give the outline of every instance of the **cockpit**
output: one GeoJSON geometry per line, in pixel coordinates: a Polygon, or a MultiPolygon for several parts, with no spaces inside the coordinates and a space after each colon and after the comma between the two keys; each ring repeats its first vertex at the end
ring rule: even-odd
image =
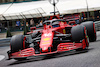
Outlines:
{"type": "Polygon", "coordinates": [[[43,25],[46,26],[51,25],[54,29],[56,27],[60,27],[60,23],[64,23],[66,21],[62,20],[58,19],[60,20],[56,19],[54,20],[49,20],[44,22],[43,25]]]}

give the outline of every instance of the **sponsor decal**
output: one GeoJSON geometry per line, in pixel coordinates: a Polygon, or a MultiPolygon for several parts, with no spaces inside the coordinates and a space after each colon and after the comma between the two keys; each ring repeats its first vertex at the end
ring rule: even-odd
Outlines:
{"type": "Polygon", "coordinates": [[[44,47],[43,50],[46,50],[47,48],[48,47],[44,47]]]}
{"type": "Polygon", "coordinates": [[[77,48],[76,47],[76,46],[71,46],[66,48],[70,50],[71,49],[77,48]]]}
{"type": "Polygon", "coordinates": [[[50,42],[42,42],[42,44],[50,44],[50,42]]]}
{"type": "Polygon", "coordinates": [[[63,31],[64,35],[66,32],[64,28],[63,31]]]}
{"type": "Polygon", "coordinates": [[[65,23],[61,21],[62,25],[63,24],[65,23]]]}
{"type": "Polygon", "coordinates": [[[43,41],[47,41],[51,39],[49,38],[44,38],[43,41]]]}
{"type": "Polygon", "coordinates": [[[19,56],[21,55],[19,54],[18,54],[19,56]]]}
{"type": "Polygon", "coordinates": [[[47,33],[43,35],[46,36],[44,37],[51,36],[53,35],[51,33],[47,33]]]}
{"type": "Polygon", "coordinates": [[[63,49],[70,49],[68,50],[74,49],[77,47],[75,46],[68,46],[64,47],[60,47],[63,49]]]}
{"type": "Polygon", "coordinates": [[[64,49],[67,49],[67,47],[64,47],[64,49]]]}

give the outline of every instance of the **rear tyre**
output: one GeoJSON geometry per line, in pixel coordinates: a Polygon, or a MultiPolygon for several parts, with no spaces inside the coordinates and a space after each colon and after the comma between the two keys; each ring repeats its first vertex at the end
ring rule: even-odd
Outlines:
{"type": "Polygon", "coordinates": [[[86,21],[88,22],[84,22],[80,24],[83,25],[87,28],[87,34],[89,38],[90,43],[91,42],[96,41],[96,35],[95,24],[91,21],[86,21]]]}
{"type": "Polygon", "coordinates": [[[11,52],[16,52],[25,48],[25,46],[24,35],[16,35],[12,37],[10,42],[11,48],[11,52]]]}

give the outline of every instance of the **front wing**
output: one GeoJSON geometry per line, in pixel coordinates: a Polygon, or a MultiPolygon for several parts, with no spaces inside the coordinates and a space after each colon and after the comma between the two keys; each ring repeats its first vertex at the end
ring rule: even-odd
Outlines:
{"type": "Polygon", "coordinates": [[[24,49],[18,52],[13,53],[9,54],[8,53],[9,59],[16,58],[21,58],[35,56],[33,57],[40,56],[51,54],[57,53],[64,52],[77,49],[80,48],[81,48],[85,49],[86,45],[85,40],[83,40],[82,43],[70,43],[72,42],[68,43],[61,43],[57,46],[57,50],[52,52],[43,53],[37,54],[35,54],[35,52],[34,48],[31,47],[31,48],[24,49]]]}

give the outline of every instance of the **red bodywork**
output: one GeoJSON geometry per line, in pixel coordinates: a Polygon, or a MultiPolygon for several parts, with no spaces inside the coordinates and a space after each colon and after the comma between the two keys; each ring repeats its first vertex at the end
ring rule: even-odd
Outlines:
{"type": "MultiPolygon", "coordinates": [[[[68,51],[76,49],[81,48],[85,49],[86,45],[87,43],[88,45],[87,38],[86,36],[85,39],[81,40],[83,41],[79,43],[71,42],[61,43],[57,45],[57,50],[56,51],[52,51],[51,48],[53,47],[52,42],[53,44],[53,40],[54,34],[58,34],[53,31],[57,31],[63,34],[67,33],[65,31],[65,27],[72,27],[76,25],[74,25],[72,26],[68,24],[65,22],[60,22],[59,25],[61,26],[53,28],[51,25],[45,26],[44,25],[44,29],[39,32],[42,32],[41,39],[39,43],[40,45],[38,46],[42,49],[40,53],[41,54],[35,54],[35,49],[31,47],[29,48],[27,48],[17,52],[9,54],[9,58],[20,58],[34,56],[38,56],[50,54],[57,53],[61,52],[68,51]],[[50,46],[50,52],[48,49],[50,46]]],[[[29,34],[34,33],[32,30],[33,29],[37,29],[35,28],[36,27],[32,28],[31,27],[31,32],[27,33],[29,34]]]]}

